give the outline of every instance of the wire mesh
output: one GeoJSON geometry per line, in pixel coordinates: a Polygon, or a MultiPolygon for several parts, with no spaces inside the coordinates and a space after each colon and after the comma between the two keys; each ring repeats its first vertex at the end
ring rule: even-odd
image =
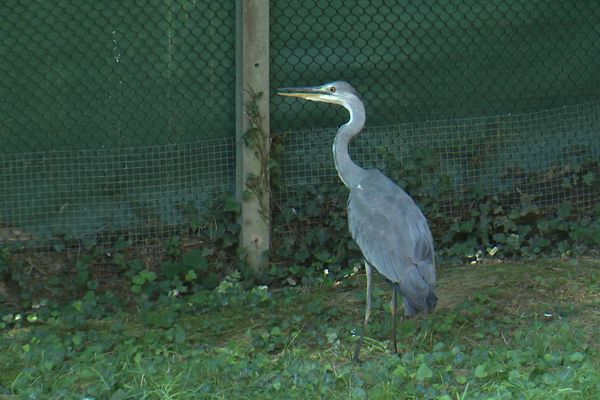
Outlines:
{"type": "Polygon", "coordinates": [[[190,210],[202,210],[206,201],[216,194],[232,192],[235,173],[235,138],[223,138],[168,145],[120,148],[116,149],[92,149],[0,155],[0,243],[28,242],[30,246],[45,247],[65,239],[75,239],[90,247],[107,237],[123,234],[132,240],[153,237],[166,237],[179,233],[190,210]]]}
{"type": "MultiPolygon", "coordinates": [[[[600,170],[600,101],[578,105],[520,114],[407,123],[365,129],[350,145],[350,152],[353,159],[363,167],[387,170],[383,154],[391,152],[399,159],[410,159],[423,148],[435,155],[438,163],[435,174],[448,177],[452,187],[452,199],[463,200],[466,192],[475,187],[489,194],[499,194],[516,191],[536,197],[539,203],[556,206],[565,201],[573,202],[575,211],[586,211],[598,204],[598,192],[593,182],[600,170]],[[573,175],[586,163],[590,163],[589,182],[574,189],[573,175]]],[[[286,183],[276,195],[275,201],[284,206],[301,209],[306,200],[303,196],[313,187],[324,185],[341,185],[335,170],[331,148],[336,129],[316,129],[286,132],[280,136],[284,150],[281,180],[286,183]]],[[[452,216],[461,213],[449,203],[443,211],[452,216]]],[[[427,180],[429,172],[422,172],[420,176],[427,180]]]]}
{"type": "MultiPolygon", "coordinates": [[[[126,232],[129,236],[160,238],[180,232],[186,218],[185,207],[199,208],[214,194],[233,191],[235,149],[235,2],[201,2],[186,0],[161,0],[112,2],[5,0],[0,7],[0,112],[2,119],[0,130],[0,244],[22,243],[43,249],[71,237],[90,244],[126,232]]],[[[271,1],[271,85],[315,84],[342,78],[353,83],[365,97],[369,128],[352,146],[353,156],[364,166],[386,167],[377,149],[387,147],[403,159],[422,146],[434,149],[458,196],[466,185],[476,182],[494,192],[514,187],[547,195],[549,202],[577,196],[583,206],[599,201],[597,193],[580,189],[566,190],[568,172],[587,159],[599,159],[600,51],[600,4],[596,2],[447,0],[441,1],[342,0],[271,1]]],[[[310,185],[339,184],[330,155],[333,129],[347,118],[344,110],[320,104],[288,101],[275,97],[272,101],[271,128],[284,133],[283,177],[286,188],[274,200],[302,206],[301,190],[310,185]],[[299,132],[309,126],[320,130],[299,132]]]]}
{"type": "Polygon", "coordinates": [[[19,243],[42,250],[71,238],[92,246],[101,240],[123,234],[131,238],[160,238],[181,232],[186,207],[201,209],[205,200],[218,193],[234,191],[235,89],[235,7],[234,2],[197,2],[173,0],[152,0],[144,2],[81,2],[73,0],[50,2],[6,0],[0,7],[0,76],[0,113],[2,117],[0,159],[0,243],[19,243]]]}

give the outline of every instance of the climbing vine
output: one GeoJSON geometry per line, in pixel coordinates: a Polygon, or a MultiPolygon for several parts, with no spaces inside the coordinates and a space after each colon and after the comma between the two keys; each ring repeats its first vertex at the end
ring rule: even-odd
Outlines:
{"type": "Polygon", "coordinates": [[[250,173],[247,177],[246,182],[246,189],[244,192],[244,198],[251,196],[255,197],[259,203],[259,214],[264,221],[270,221],[270,208],[269,204],[270,194],[270,170],[273,164],[270,159],[271,139],[264,125],[265,116],[260,111],[259,102],[263,95],[262,91],[257,93],[250,88],[247,92],[251,98],[246,103],[244,107],[244,112],[247,118],[249,127],[243,137],[244,143],[253,153],[259,163],[259,169],[257,174],[250,173]]]}

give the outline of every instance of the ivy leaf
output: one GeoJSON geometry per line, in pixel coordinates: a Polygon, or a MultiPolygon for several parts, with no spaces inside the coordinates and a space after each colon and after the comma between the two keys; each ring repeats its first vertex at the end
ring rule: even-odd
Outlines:
{"type": "Polygon", "coordinates": [[[352,399],[366,399],[367,397],[366,391],[363,388],[359,387],[355,387],[352,391],[352,399]]]}
{"type": "Polygon", "coordinates": [[[139,275],[135,275],[132,279],[132,283],[135,285],[144,285],[142,284],[146,281],[145,280],[141,274],[137,274],[139,275]]]}
{"type": "Polygon", "coordinates": [[[196,273],[192,269],[188,270],[185,276],[185,280],[189,282],[196,280],[198,277],[196,273]]]}
{"type": "Polygon", "coordinates": [[[319,251],[314,254],[315,258],[319,261],[323,262],[324,263],[329,263],[333,262],[334,258],[333,257],[327,250],[322,250],[324,251],[319,251]]]}
{"type": "Polygon", "coordinates": [[[78,346],[82,344],[83,342],[83,334],[81,332],[75,333],[72,338],[72,341],[75,346],[78,346]]]}
{"type": "Polygon", "coordinates": [[[566,189],[571,189],[573,186],[571,177],[567,176],[562,179],[561,188],[566,189]]]}
{"type": "Polygon", "coordinates": [[[151,282],[155,280],[156,280],[157,276],[156,275],[153,271],[148,270],[144,270],[139,273],[139,275],[142,279],[142,284],[145,280],[145,282],[151,282]]]}
{"type": "Polygon", "coordinates": [[[539,248],[544,248],[550,245],[551,244],[549,240],[545,238],[540,238],[537,243],[537,246],[541,247],[539,248]]]}
{"type": "Polygon", "coordinates": [[[520,243],[521,239],[519,235],[515,234],[511,234],[507,237],[506,244],[508,245],[515,249],[517,249],[520,247],[520,243]]]}
{"type": "Polygon", "coordinates": [[[171,261],[166,261],[162,263],[161,262],[160,268],[164,275],[169,279],[170,279],[184,272],[185,272],[185,266],[179,263],[171,261]]]}
{"type": "Polygon", "coordinates": [[[152,310],[142,312],[141,316],[145,324],[157,328],[166,328],[171,327],[174,323],[176,319],[176,315],[168,309],[166,310],[150,311],[152,310]]]}
{"type": "Polygon", "coordinates": [[[473,219],[469,219],[469,220],[462,222],[459,226],[459,230],[462,232],[470,233],[474,230],[475,222],[473,219]]]}
{"type": "Polygon", "coordinates": [[[403,365],[399,365],[394,369],[393,374],[395,376],[401,378],[403,378],[407,376],[407,372],[405,367],[403,365]]]}
{"type": "Polygon", "coordinates": [[[582,362],[584,359],[584,355],[580,352],[575,352],[571,354],[569,359],[570,359],[571,362],[582,362]]]}
{"type": "Polygon", "coordinates": [[[484,364],[479,364],[475,369],[474,373],[476,378],[484,378],[488,376],[488,373],[484,364]]]}
{"type": "Polygon", "coordinates": [[[208,270],[208,263],[207,259],[203,256],[199,250],[192,250],[182,256],[182,263],[184,267],[195,270],[204,271],[208,270]]]}
{"type": "Polygon", "coordinates": [[[501,243],[505,243],[507,239],[506,240],[506,235],[502,233],[494,233],[493,236],[493,238],[496,242],[501,243]]]}
{"type": "Polygon", "coordinates": [[[174,326],[174,340],[176,344],[181,344],[185,342],[186,337],[186,333],[184,329],[178,325],[174,326]]]}
{"type": "Polygon", "coordinates": [[[564,219],[568,218],[571,214],[572,207],[570,202],[564,202],[559,206],[557,214],[560,219],[564,219]]]}
{"type": "Polygon", "coordinates": [[[229,212],[233,212],[237,213],[241,211],[241,206],[236,200],[233,196],[225,196],[224,200],[223,209],[224,211],[229,212]]]}
{"type": "Polygon", "coordinates": [[[437,165],[437,160],[436,155],[433,150],[434,149],[426,148],[424,149],[418,149],[416,152],[416,157],[420,162],[421,166],[428,170],[433,170],[437,165]]]}
{"type": "Polygon", "coordinates": [[[433,377],[433,372],[426,363],[422,363],[419,367],[416,374],[416,379],[421,381],[429,379],[433,377]]]}

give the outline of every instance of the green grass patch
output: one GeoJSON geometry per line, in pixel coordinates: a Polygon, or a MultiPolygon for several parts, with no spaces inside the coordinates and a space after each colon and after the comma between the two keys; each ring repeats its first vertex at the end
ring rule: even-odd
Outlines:
{"type": "Polygon", "coordinates": [[[379,280],[374,291],[374,311],[359,365],[350,362],[364,308],[364,275],[355,276],[329,286],[239,291],[232,285],[209,292],[140,305],[130,309],[109,309],[99,301],[76,302],[66,307],[41,306],[36,312],[21,316],[4,314],[0,342],[0,399],[254,399],[259,398],[318,399],[596,399],[600,389],[600,350],[597,340],[600,322],[600,264],[592,262],[541,261],[529,264],[494,264],[439,269],[439,306],[431,316],[399,321],[399,355],[390,354],[389,287],[379,280]]]}

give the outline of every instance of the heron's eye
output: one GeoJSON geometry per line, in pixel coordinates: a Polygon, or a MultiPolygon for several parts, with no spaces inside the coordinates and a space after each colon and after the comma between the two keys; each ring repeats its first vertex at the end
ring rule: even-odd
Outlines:
{"type": "Polygon", "coordinates": [[[336,92],[336,88],[333,86],[329,88],[329,90],[331,93],[335,93],[336,92]]]}

